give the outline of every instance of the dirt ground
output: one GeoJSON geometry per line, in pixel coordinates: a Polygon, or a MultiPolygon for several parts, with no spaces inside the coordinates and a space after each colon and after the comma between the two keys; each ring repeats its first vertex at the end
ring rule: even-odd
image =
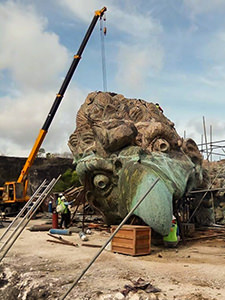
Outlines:
{"type": "MultiPolygon", "coordinates": [[[[177,249],[168,249],[161,246],[152,246],[152,250],[150,255],[135,257],[111,252],[106,250],[102,253],[66,298],[83,300],[88,299],[108,300],[112,299],[147,300],[225,300],[225,237],[215,239],[189,242],[184,245],[179,245],[177,249]],[[125,298],[122,293],[125,285],[130,285],[140,278],[150,283],[156,288],[162,291],[148,293],[142,290],[130,291],[125,298]]],[[[62,236],[67,240],[77,243],[79,247],[58,244],[46,241],[53,238],[48,236],[46,231],[32,232],[25,229],[21,235],[0,265],[0,300],[23,299],[60,299],[100,249],[82,246],[82,242],[79,237],[78,233],[74,233],[70,236],[62,236]]],[[[103,245],[110,236],[109,232],[92,230],[88,243],[103,245]]],[[[46,220],[31,220],[29,227],[34,224],[43,224],[46,220]]],[[[6,229],[0,228],[0,235],[6,229]]]]}

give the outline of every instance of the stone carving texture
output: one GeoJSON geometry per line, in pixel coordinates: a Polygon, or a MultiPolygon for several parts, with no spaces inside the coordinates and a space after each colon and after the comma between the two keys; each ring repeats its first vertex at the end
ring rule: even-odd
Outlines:
{"type": "MultiPolygon", "coordinates": [[[[87,190],[86,196],[90,203],[105,215],[108,223],[114,224],[123,218],[136,200],[140,192],[140,187],[148,186],[155,174],[159,174],[163,182],[161,188],[165,193],[164,200],[158,208],[162,224],[161,229],[155,229],[164,235],[168,230],[172,215],[172,202],[176,198],[181,197],[183,193],[201,181],[201,171],[202,157],[195,143],[192,139],[183,140],[176,131],[172,122],[152,103],[139,99],[127,99],[121,94],[98,92],[91,92],[78,112],[76,122],[76,130],[71,135],[68,143],[77,164],[77,171],[87,190]],[[169,204],[165,203],[167,197],[169,204]],[[164,229],[163,222],[167,224],[164,229]],[[161,212],[163,210],[168,212],[161,212]]],[[[148,222],[148,216],[142,218],[153,227],[158,222],[156,217],[153,223],[154,214],[148,222]]],[[[148,209],[152,210],[155,203],[151,204],[148,209]]],[[[146,213],[139,212],[141,218],[146,213]]]]}

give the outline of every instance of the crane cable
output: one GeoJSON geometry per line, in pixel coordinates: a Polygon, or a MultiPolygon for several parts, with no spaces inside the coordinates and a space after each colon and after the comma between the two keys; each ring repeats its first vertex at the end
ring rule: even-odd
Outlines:
{"type": "Polygon", "coordinates": [[[106,67],[106,63],[105,48],[104,39],[106,35],[107,29],[106,31],[106,27],[103,27],[103,21],[106,21],[106,18],[104,14],[103,19],[101,16],[100,21],[100,27],[101,45],[101,50],[102,62],[102,66],[103,84],[103,89],[105,93],[107,90],[107,84],[106,67]]]}

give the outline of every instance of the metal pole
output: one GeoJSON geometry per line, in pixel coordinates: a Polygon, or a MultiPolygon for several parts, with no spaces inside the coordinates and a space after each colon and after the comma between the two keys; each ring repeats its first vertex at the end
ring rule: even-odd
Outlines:
{"type": "Polygon", "coordinates": [[[216,223],[215,216],[215,212],[214,199],[213,193],[211,191],[210,195],[211,193],[212,205],[213,213],[213,217],[214,225],[216,223]]]}
{"type": "MultiPolygon", "coordinates": [[[[47,194],[46,193],[46,190],[48,190],[48,186],[41,194],[32,207],[32,209],[28,209],[27,213],[25,215],[20,221],[15,228],[8,237],[0,249],[0,251],[2,251],[8,243],[19,228],[21,224],[23,224],[24,221],[29,218],[30,215],[33,209],[34,209],[38,206],[40,202],[43,202],[43,195],[47,194]]],[[[52,184],[56,180],[54,179],[49,183],[52,184]]]]}
{"type": "Polygon", "coordinates": [[[85,217],[85,196],[83,199],[83,211],[82,224],[82,230],[84,234],[85,225],[84,227],[85,217]]]}
{"type": "Polygon", "coordinates": [[[205,140],[206,149],[207,157],[207,161],[209,156],[208,153],[207,138],[206,132],[205,119],[203,115],[203,125],[205,140]]]}
{"type": "Polygon", "coordinates": [[[0,262],[1,262],[9,251],[20,235],[31,219],[40,206],[47,197],[53,188],[56,183],[57,183],[61,176],[60,174],[57,179],[53,179],[50,184],[51,184],[51,186],[46,188],[47,190],[47,194],[42,198],[42,202],[41,200],[36,207],[33,206],[34,209],[28,218],[25,223],[14,238],[14,239],[10,245],[5,251],[1,258],[0,257],[0,262]]]}
{"type": "MultiPolygon", "coordinates": [[[[218,143],[224,143],[225,141],[225,140],[220,140],[218,141],[214,141],[213,144],[218,143]]],[[[200,146],[202,144],[197,144],[197,146],[200,146]]],[[[207,144],[211,144],[209,142],[207,144]]],[[[205,146],[205,143],[203,143],[204,144],[205,146]]]]}
{"type": "MultiPolygon", "coordinates": [[[[35,192],[29,200],[23,207],[20,211],[19,213],[10,224],[6,230],[0,238],[0,242],[7,233],[10,229],[24,212],[31,202],[35,200],[34,199],[38,193],[44,185],[46,181],[46,179],[45,179],[35,192]]],[[[0,250],[1,252],[1,248],[0,250]]]]}
{"type": "Polygon", "coordinates": [[[201,151],[203,155],[203,135],[201,133],[201,151]]]}
{"type": "Polygon", "coordinates": [[[202,202],[207,194],[210,190],[215,181],[219,175],[223,172],[224,172],[225,168],[224,168],[220,170],[219,170],[216,175],[213,181],[210,183],[209,190],[206,190],[206,191],[202,197],[194,210],[187,223],[191,223],[190,222],[192,218],[195,214],[199,207],[202,202]]]}
{"type": "Polygon", "coordinates": [[[67,296],[72,290],[83,276],[90,267],[95,261],[105,248],[113,238],[119,230],[125,223],[135,210],[141,203],[150,192],[160,179],[161,178],[156,178],[156,179],[151,186],[144,196],[140,199],[132,209],[118,226],[117,228],[110,237],[107,241],[101,248],[99,251],[91,261],[88,265],[73,283],[67,292],[62,296],[61,300],[64,300],[67,296]]]}
{"type": "Polygon", "coordinates": [[[104,37],[104,33],[102,17],[100,19],[100,29],[101,45],[102,62],[102,66],[103,82],[103,89],[105,93],[107,90],[107,84],[106,67],[106,63],[105,52],[104,37]]]}
{"type": "Polygon", "coordinates": [[[219,155],[219,160],[221,160],[221,156],[223,156],[224,158],[225,155],[220,153],[214,152],[211,154],[215,155],[219,155]]]}
{"type": "Polygon", "coordinates": [[[212,125],[210,125],[210,155],[211,153],[210,158],[211,163],[212,161],[212,149],[213,151],[212,144],[212,125]]]}

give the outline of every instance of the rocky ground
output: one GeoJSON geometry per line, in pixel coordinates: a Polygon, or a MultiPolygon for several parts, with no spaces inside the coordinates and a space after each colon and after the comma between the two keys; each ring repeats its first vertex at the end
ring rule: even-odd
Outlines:
{"type": "MultiPolygon", "coordinates": [[[[162,246],[152,246],[152,250],[150,255],[135,257],[115,253],[105,250],[85,274],[78,284],[65,299],[91,299],[107,300],[114,299],[143,300],[223,300],[225,293],[224,281],[225,277],[225,238],[221,236],[216,239],[207,239],[188,242],[184,245],[179,245],[178,249],[167,249],[162,246]],[[120,292],[125,290],[124,285],[133,286],[133,282],[140,278],[150,283],[153,291],[149,293],[145,290],[130,291],[126,297],[120,292]]],[[[81,273],[100,249],[83,246],[78,234],[74,233],[70,236],[64,236],[64,238],[78,244],[78,247],[58,244],[46,241],[51,238],[44,231],[34,232],[25,230],[0,265],[0,300],[24,299],[59,299],[70,287],[73,282],[81,273]]],[[[93,231],[86,243],[103,245],[110,235],[107,231],[93,231]]],[[[29,226],[36,224],[42,224],[47,220],[32,220],[29,226]]],[[[0,234],[5,230],[0,228],[0,234]]]]}

